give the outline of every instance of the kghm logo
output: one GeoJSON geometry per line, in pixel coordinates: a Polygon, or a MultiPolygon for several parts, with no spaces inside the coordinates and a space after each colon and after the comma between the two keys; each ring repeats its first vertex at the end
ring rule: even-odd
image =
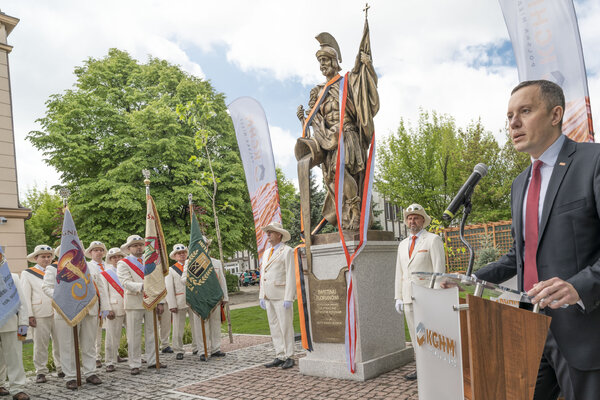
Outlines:
{"type": "Polygon", "coordinates": [[[416,332],[416,338],[418,347],[423,347],[433,353],[437,357],[448,362],[452,365],[456,366],[456,341],[437,332],[426,328],[422,322],[417,325],[416,332]]]}

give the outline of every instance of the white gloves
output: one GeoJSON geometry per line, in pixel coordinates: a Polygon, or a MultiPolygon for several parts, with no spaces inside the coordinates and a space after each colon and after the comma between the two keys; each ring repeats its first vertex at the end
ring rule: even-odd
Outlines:
{"type": "Polygon", "coordinates": [[[22,336],[26,336],[27,335],[28,327],[27,325],[19,325],[18,328],[17,333],[22,336]]]}
{"type": "Polygon", "coordinates": [[[260,306],[264,311],[266,308],[266,304],[264,299],[260,299],[259,302],[260,306]]]}
{"type": "Polygon", "coordinates": [[[104,310],[106,311],[101,311],[100,313],[100,317],[103,319],[107,318],[109,311],[110,310],[104,310]]]}
{"type": "Polygon", "coordinates": [[[401,300],[397,299],[395,303],[395,307],[397,312],[400,314],[402,314],[404,310],[404,305],[402,301],[401,300]]]}
{"type": "Polygon", "coordinates": [[[284,301],[283,305],[284,309],[290,309],[292,306],[293,302],[291,301],[284,301]]]}

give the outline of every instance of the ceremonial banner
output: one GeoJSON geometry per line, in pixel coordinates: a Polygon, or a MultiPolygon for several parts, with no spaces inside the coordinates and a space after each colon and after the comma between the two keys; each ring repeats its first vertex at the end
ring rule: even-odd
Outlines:
{"type": "Polygon", "coordinates": [[[593,142],[594,137],[590,104],[584,60],[576,15],[572,0],[499,0],[511,40],[518,68],[519,81],[545,79],[556,83],[562,87],[566,100],[566,107],[562,128],[565,135],[578,142],[588,141],[593,142]]]}
{"type": "Polygon", "coordinates": [[[57,268],[56,283],[53,296],[53,307],[65,320],[69,326],[74,327],[87,315],[89,310],[98,300],[96,290],[84,256],[84,250],[81,245],[69,207],[65,208],[60,248],[60,254],[57,268]]]}
{"type": "Polygon", "coordinates": [[[147,195],[147,213],[145,237],[144,266],[144,278],[143,289],[144,287],[143,302],[144,308],[151,311],[166,295],[166,289],[164,277],[168,274],[168,261],[165,242],[159,216],[152,196],[147,195]]]}
{"type": "Polygon", "coordinates": [[[192,211],[191,216],[191,227],[190,242],[188,247],[189,253],[187,268],[186,293],[186,303],[190,306],[193,311],[203,319],[207,319],[211,312],[219,303],[223,297],[223,293],[215,270],[213,266],[197,220],[192,211]]]}
{"type": "Polygon", "coordinates": [[[0,246],[0,327],[4,326],[8,319],[18,312],[20,305],[20,301],[17,289],[12,277],[7,260],[5,258],[2,246],[0,246]]]}
{"type": "Polygon", "coordinates": [[[275,166],[268,124],[263,108],[256,100],[250,97],[242,97],[233,101],[228,107],[233,123],[243,164],[253,212],[257,243],[258,259],[262,261],[262,256],[267,243],[267,235],[260,229],[271,223],[282,222],[275,166]]]}

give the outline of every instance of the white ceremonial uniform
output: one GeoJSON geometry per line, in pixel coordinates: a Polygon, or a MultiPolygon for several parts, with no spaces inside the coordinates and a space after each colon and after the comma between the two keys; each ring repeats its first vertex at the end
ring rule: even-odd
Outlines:
{"type": "MultiPolygon", "coordinates": [[[[205,328],[207,347],[207,354],[210,355],[216,352],[220,351],[221,343],[221,302],[219,302],[205,321],[205,328]]],[[[227,287],[222,265],[220,261],[211,257],[212,264],[215,269],[220,285],[224,295],[223,301],[229,301],[227,287]]],[[[202,334],[201,319],[199,316],[194,313],[193,321],[194,320],[195,329],[198,335],[197,343],[201,352],[204,352],[204,343],[202,334]]]]}
{"type": "Polygon", "coordinates": [[[183,353],[183,337],[186,319],[188,316],[192,333],[192,351],[198,351],[197,340],[198,334],[196,331],[196,325],[194,321],[194,314],[186,302],[186,280],[182,279],[183,273],[183,266],[178,262],[169,268],[169,273],[165,280],[167,291],[167,304],[169,309],[175,308],[179,311],[172,314],[173,335],[172,336],[172,346],[175,353],[183,353]]]}
{"type": "MultiPolygon", "coordinates": [[[[170,347],[170,341],[172,320],[172,316],[170,311],[168,307],[164,307],[164,311],[158,318],[158,324],[157,326],[159,330],[160,345],[160,349],[163,350],[167,347],[170,347]]],[[[166,282],[167,277],[165,277],[166,282]]]]}
{"type": "Polygon", "coordinates": [[[276,353],[276,358],[283,360],[293,356],[294,348],[293,307],[284,309],[284,301],[294,302],[296,294],[296,287],[293,254],[293,249],[282,242],[274,247],[266,249],[262,257],[261,269],[259,299],[264,299],[273,343],[276,353]]]}
{"type": "Polygon", "coordinates": [[[106,319],[104,321],[106,333],[105,338],[105,357],[106,365],[108,366],[117,364],[118,351],[121,339],[123,322],[125,321],[124,296],[124,289],[117,276],[117,267],[107,264],[105,272],[100,275],[104,283],[106,290],[106,297],[108,301],[109,310],[114,312],[115,316],[114,320],[106,319]],[[115,284],[120,291],[114,287],[115,284]]]}
{"type": "Polygon", "coordinates": [[[128,363],[131,368],[141,368],[141,347],[142,323],[144,323],[145,337],[145,348],[146,360],[149,366],[156,364],[156,356],[154,338],[153,311],[146,310],[143,305],[143,278],[124,261],[127,260],[135,265],[143,272],[143,259],[137,259],[131,255],[117,262],[117,271],[118,277],[125,291],[124,302],[124,306],[126,314],[127,337],[128,347],[128,363]]]}
{"type": "MultiPolygon", "coordinates": [[[[104,325],[106,321],[98,317],[98,325],[96,337],[96,357],[97,361],[102,359],[101,355],[102,341],[102,330],[104,325]]],[[[98,263],[94,260],[90,260],[87,264],[90,269],[94,269],[99,276],[101,272],[105,270],[105,266],[104,263],[98,263]]]]}
{"type": "Polygon", "coordinates": [[[57,372],[62,372],[60,357],[60,345],[54,319],[54,310],[52,306],[52,298],[47,296],[42,289],[43,280],[46,269],[36,264],[34,267],[29,268],[21,273],[21,285],[28,309],[28,313],[30,317],[35,317],[36,321],[36,327],[32,328],[33,346],[33,361],[36,371],[36,375],[42,374],[45,375],[49,372],[47,367],[48,357],[48,345],[52,337],[52,353],[57,372]]]}
{"type": "Polygon", "coordinates": [[[22,285],[17,274],[11,273],[14,282],[21,302],[20,308],[16,314],[9,318],[5,324],[0,327],[0,364],[2,364],[2,373],[0,373],[0,381],[4,380],[5,375],[8,377],[9,387],[10,393],[15,394],[24,391],[24,387],[26,383],[26,376],[24,370],[22,356],[22,344],[17,337],[17,332],[18,326],[28,325],[29,314],[28,309],[28,305],[22,290],[22,285]]]}
{"type": "Polygon", "coordinates": [[[413,235],[410,235],[400,242],[398,249],[395,280],[395,299],[403,301],[405,315],[411,337],[413,348],[416,348],[416,340],[413,309],[412,302],[412,288],[411,283],[414,282],[418,284],[423,284],[413,277],[413,272],[424,272],[445,273],[445,254],[442,239],[437,235],[429,232],[423,229],[416,235],[417,237],[413,251],[409,258],[409,251],[413,235]]]}
{"type": "MultiPolygon", "coordinates": [[[[81,358],[81,366],[84,378],[86,378],[96,374],[96,350],[95,348],[99,310],[104,311],[108,310],[107,306],[108,302],[105,297],[105,290],[102,280],[94,270],[89,269],[91,278],[98,290],[97,294],[99,297],[91,308],[90,306],[87,314],[77,325],[81,358]]],[[[73,327],[67,324],[64,318],[57,312],[54,316],[56,328],[60,345],[60,354],[62,366],[66,381],[75,380],[77,375],[74,345],[73,327]]],[[[49,266],[46,270],[42,288],[45,294],[49,297],[53,297],[56,283],[57,267],[49,266]]]]}

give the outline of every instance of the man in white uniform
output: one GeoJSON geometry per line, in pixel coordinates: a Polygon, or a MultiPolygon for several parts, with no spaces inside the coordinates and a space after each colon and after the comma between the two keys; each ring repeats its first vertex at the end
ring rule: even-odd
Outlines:
{"type": "Polygon", "coordinates": [[[294,351],[293,304],[296,294],[296,287],[293,254],[292,248],[284,244],[291,238],[289,232],[284,229],[280,223],[272,223],[261,229],[267,233],[269,245],[263,255],[261,265],[259,300],[261,308],[266,309],[273,343],[276,353],[276,358],[272,362],[264,365],[268,368],[279,366],[284,369],[290,368],[295,364],[292,358],[294,351]]]}
{"type": "Polygon", "coordinates": [[[52,305],[52,299],[43,292],[42,285],[46,269],[52,261],[54,253],[50,246],[43,244],[35,247],[35,251],[27,256],[27,260],[37,265],[24,270],[21,276],[21,286],[23,290],[24,300],[28,308],[29,324],[33,329],[33,362],[36,369],[36,383],[47,383],[46,375],[49,371],[47,367],[48,357],[48,346],[51,337],[54,362],[60,378],[64,377],[61,366],[59,352],[60,345],[58,339],[54,318],[54,311],[52,305]]]}
{"type": "MultiPolygon", "coordinates": [[[[443,241],[439,236],[424,230],[432,221],[420,204],[411,204],[404,212],[404,221],[410,232],[409,236],[400,242],[398,249],[395,282],[395,304],[398,314],[404,312],[414,350],[416,347],[416,338],[412,300],[412,282],[419,283],[413,276],[413,272],[445,273],[445,255],[443,241]]],[[[405,375],[405,379],[412,380],[417,378],[416,371],[405,375]]]]}
{"type": "MultiPolygon", "coordinates": [[[[92,241],[87,249],[85,250],[84,255],[91,260],[87,263],[89,268],[93,270],[97,274],[99,274],[105,270],[103,259],[107,251],[106,247],[101,241],[92,241]]],[[[98,368],[102,367],[101,356],[103,320],[98,317],[98,325],[96,339],[96,367],[98,368]]]]}

